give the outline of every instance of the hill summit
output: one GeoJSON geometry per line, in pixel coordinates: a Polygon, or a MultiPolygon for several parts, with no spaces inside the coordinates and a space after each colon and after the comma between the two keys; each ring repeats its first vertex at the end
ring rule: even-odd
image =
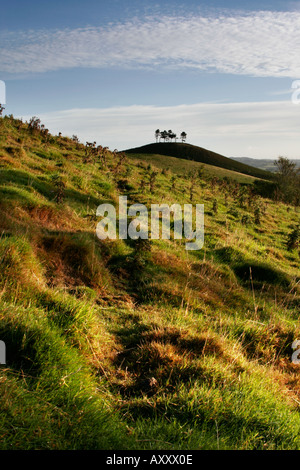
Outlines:
{"type": "Polygon", "coordinates": [[[272,175],[268,172],[245,164],[204,148],[185,143],[152,143],[143,146],[125,150],[124,153],[157,154],[191,160],[223,168],[229,170],[234,171],[259,178],[272,179],[272,175]]]}

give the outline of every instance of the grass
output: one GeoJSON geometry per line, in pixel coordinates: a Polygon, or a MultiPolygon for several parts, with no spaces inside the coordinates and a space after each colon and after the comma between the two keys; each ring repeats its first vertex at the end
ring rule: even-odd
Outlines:
{"type": "Polygon", "coordinates": [[[128,157],[132,159],[152,165],[162,170],[168,170],[172,169],[172,173],[182,176],[185,175],[188,177],[189,172],[198,172],[198,170],[202,171],[206,178],[213,177],[234,179],[241,183],[250,184],[255,180],[255,177],[237,172],[233,172],[225,168],[221,168],[216,166],[191,160],[187,160],[170,156],[166,156],[158,154],[132,153],[128,153],[128,157]]]}
{"type": "Polygon", "coordinates": [[[257,178],[272,179],[272,175],[267,171],[248,165],[221,155],[206,149],[189,144],[183,143],[152,143],[144,146],[126,150],[125,152],[129,154],[150,154],[161,155],[194,161],[228,170],[233,171],[252,176],[257,178]]]}
{"type": "Polygon", "coordinates": [[[0,367],[0,449],[7,449],[266,449],[299,449],[300,397],[299,366],[291,362],[292,342],[299,337],[299,253],[297,248],[289,250],[287,243],[292,227],[299,223],[299,209],[261,196],[254,177],[184,159],[152,155],[132,154],[118,167],[115,153],[108,152],[105,164],[100,159],[84,163],[85,147],[68,138],[45,135],[42,131],[32,132],[28,124],[5,116],[0,121],[0,339],[6,343],[7,364],[0,367]],[[99,240],[96,236],[96,209],[99,204],[109,202],[117,205],[119,195],[127,195],[129,204],[138,202],[150,207],[151,203],[205,203],[205,243],[202,251],[186,252],[183,240],[154,240],[147,244],[126,240],[99,240]],[[261,208],[260,224],[255,222],[257,205],[261,208]],[[150,176],[155,171],[154,187],[150,187],[150,176]],[[56,181],[63,181],[60,198],[56,181]],[[193,183],[193,201],[190,189],[193,183]]]}

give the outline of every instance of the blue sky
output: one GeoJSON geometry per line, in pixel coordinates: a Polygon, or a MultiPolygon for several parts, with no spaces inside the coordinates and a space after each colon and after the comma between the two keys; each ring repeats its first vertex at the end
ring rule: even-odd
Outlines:
{"type": "Polygon", "coordinates": [[[182,1],[114,0],[62,0],[58,1],[14,0],[7,2],[0,0],[0,80],[5,80],[7,91],[6,113],[27,119],[34,115],[39,116],[52,133],[77,134],[81,141],[95,140],[100,144],[121,150],[154,141],[154,129],[171,129],[179,134],[184,129],[188,136],[187,141],[233,157],[276,158],[281,155],[293,158],[300,158],[300,106],[292,102],[292,82],[300,78],[300,2],[266,1],[182,1]]]}

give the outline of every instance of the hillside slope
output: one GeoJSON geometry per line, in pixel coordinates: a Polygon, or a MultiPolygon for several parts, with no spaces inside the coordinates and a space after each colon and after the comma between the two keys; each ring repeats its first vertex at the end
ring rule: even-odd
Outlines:
{"type": "Polygon", "coordinates": [[[154,143],[135,148],[124,150],[126,154],[134,153],[135,154],[157,154],[192,160],[203,163],[252,176],[254,177],[266,179],[272,179],[272,176],[266,171],[259,169],[224,156],[203,148],[185,143],[154,143]]]}
{"type": "Polygon", "coordinates": [[[242,185],[232,179],[223,180],[195,173],[195,179],[102,149],[95,153],[73,139],[50,135],[42,126],[24,123],[11,117],[0,118],[0,339],[6,343],[7,363],[0,366],[0,449],[300,449],[299,366],[291,361],[293,340],[300,339],[299,318],[299,248],[287,246],[288,235],[299,222],[299,213],[294,207],[258,197],[253,185],[242,185]],[[118,206],[119,195],[127,195],[129,204],[141,203],[150,208],[152,203],[205,204],[205,243],[202,251],[185,251],[185,240],[99,240],[96,235],[98,205],[105,202],[118,206]]]}

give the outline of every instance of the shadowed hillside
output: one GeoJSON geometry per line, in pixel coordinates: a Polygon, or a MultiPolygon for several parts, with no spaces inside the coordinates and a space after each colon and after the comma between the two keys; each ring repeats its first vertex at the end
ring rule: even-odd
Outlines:
{"type": "Polygon", "coordinates": [[[268,172],[248,165],[197,146],[185,143],[153,143],[143,146],[125,150],[125,153],[130,154],[130,153],[139,154],[158,154],[176,157],[179,158],[191,160],[223,168],[229,170],[238,172],[258,178],[269,179],[269,180],[274,177],[268,172]]]}

